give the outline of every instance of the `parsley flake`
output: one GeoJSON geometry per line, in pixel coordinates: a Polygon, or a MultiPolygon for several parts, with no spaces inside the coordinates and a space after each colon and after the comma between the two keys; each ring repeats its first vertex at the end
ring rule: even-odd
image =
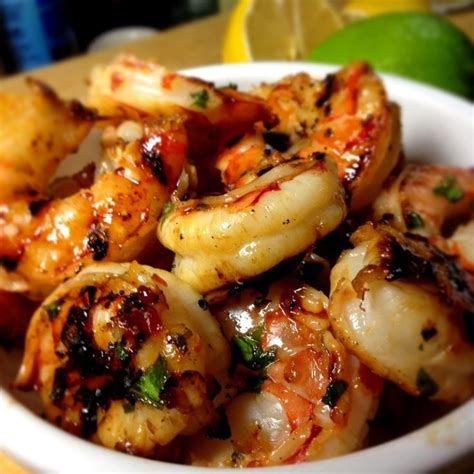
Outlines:
{"type": "Polygon", "coordinates": [[[119,360],[123,361],[127,359],[129,354],[128,353],[125,349],[122,342],[120,341],[118,342],[117,342],[114,349],[115,351],[115,355],[119,360]]]}
{"type": "Polygon", "coordinates": [[[52,321],[57,317],[61,310],[62,306],[65,302],[63,298],[59,298],[59,299],[48,304],[43,306],[43,308],[46,312],[48,316],[50,321],[52,321]]]}
{"type": "Polygon", "coordinates": [[[164,402],[161,400],[160,395],[163,390],[166,383],[169,379],[171,375],[167,369],[166,361],[164,357],[160,355],[156,362],[145,371],[140,377],[132,390],[138,400],[152,405],[156,407],[162,407],[164,402]]]}
{"type": "Polygon", "coordinates": [[[263,369],[273,362],[276,356],[276,348],[272,347],[267,350],[263,350],[260,344],[260,338],[263,330],[263,326],[261,326],[248,335],[238,335],[233,337],[233,341],[238,350],[243,361],[246,366],[252,369],[263,369]]]}
{"type": "Polygon", "coordinates": [[[406,217],[406,221],[408,229],[412,229],[419,228],[424,226],[424,221],[422,217],[417,213],[413,211],[408,211],[406,217]]]}
{"type": "Polygon", "coordinates": [[[448,175],[441,180],[432,191],[436,195],[445,197],[449,201],[454,203],[459,201],[464,195],[463,191],[459,185],[455,177],[451,175],[448,175]]]}
{"type": "Polygon", "coordinates": [[[433,395],[439,390],[437,385],[426,371],[422,368],[420,368],[417,373],[416,384],[419,391],[420,395],[428,397],[433,395]]]}
{"type": "Polygon", "coordinates": [[[325,394],[321,400],[324,404],[329,405],[332,409],[336,404],[339,399],[347,389],[348,385],[344,380],[336,380],[330,383],[327,388],[325,394]]]}
{"type": "Polygon", "coordinates": [[[209,94],[207,90],[203,88],[203,90],[192,93],[191,94],[192,99],[193,97],[193,102],[192,104],[193,106],[205,109],[207,106],[209,99],[209,94]]]}
{"type": "Polygon", "coordinates": [[[161,223],[165,221],[171,212],[173,211],[174,207],[173,203],[170,201],[169,201],[164,204],[161,216],[161,223]]]}

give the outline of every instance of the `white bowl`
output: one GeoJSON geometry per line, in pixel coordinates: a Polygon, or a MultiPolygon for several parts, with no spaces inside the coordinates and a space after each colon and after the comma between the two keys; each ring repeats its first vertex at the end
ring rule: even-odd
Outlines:
{"type": "MultiPolygon", "coordinates": [[[[189,474],[205,472],[228,473],[229,469],[211,469],[177,465],[144,459],[112,451],[75,437],[60,430],[33,413],[39,407],[32,396],[7,391],[6,387],[13,378],[18,362],[14,355],[0,351],[0,382],[5,388],[0,388],[0,448],[34,470],[53,472],[159,472],[189,474]]],[[[291,466],[264,468],[264,472],[270,474],[291,471],[295,473],[334,472],[419,472],[452,468],[461,461],[473,462],[474,442],[474,401],[472,399],[447,415],[412,433],[380,445],[336,458],[291,466]]],[[[402,106],[403,142],[406,155],[411,160],[448,164],[474,168],[474,144],[473,139],[474,107],[466,101],[431,87],[386,75],[384,79],[390,97],[402,106]]],[[[184,72],[215,82],[220,85],[232,82],[244,89],[259,82],[276,80],[287,74],[302,71],[321,76],[334,70],[335,66],[295,63],[260,63],[210,66],[191,69],[184,72]]],[[[257,474],[262,468],[252,468],[249,472],[257,474]]]]}

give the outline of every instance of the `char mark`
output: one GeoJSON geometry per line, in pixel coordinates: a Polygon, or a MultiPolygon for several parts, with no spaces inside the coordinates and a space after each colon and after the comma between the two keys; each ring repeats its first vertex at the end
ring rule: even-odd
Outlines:
{"type": "Polygon", "coordinates": [[[87,237],[87,244],[89,248],[92,252],[94,261],[101,261],[106,257],[108,249],[109,243],[109,231],[97,223],[92,223],[91,230],[87,237]]]}

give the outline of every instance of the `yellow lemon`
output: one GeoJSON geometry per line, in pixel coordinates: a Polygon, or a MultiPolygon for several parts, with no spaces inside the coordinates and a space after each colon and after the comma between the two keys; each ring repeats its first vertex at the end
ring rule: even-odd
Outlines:
{"type": "Polygon", "coordinates": [[[355,19],[378,14],[397,11],[429,12],[431,11],[430,2],[429,0],[388,0],[384,1],[364,0],[349,0],[343,9],[343,14],[349,19],[355,19]]]}
{"type": "Polygon", "coordinates": [[[240,0],[231,13],[224,39],[222,54],[223,62],[243,62],[255,60],[284,60],[299,59],[305,57],[307,53],[329,35],[344,26],[341,18],[327,0],[240,0]]]}

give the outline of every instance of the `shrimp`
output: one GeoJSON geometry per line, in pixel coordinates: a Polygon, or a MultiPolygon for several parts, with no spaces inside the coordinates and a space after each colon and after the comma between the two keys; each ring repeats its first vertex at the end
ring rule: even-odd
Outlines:
{"type": "Polygon", "coordinates": [[[384,219],[397,229],[403,232],[408,231],[428,238],[430,242],[448,253],[458,256],[463,266],[470,271],[474,271],[474,257],[471,249],[474,245],[473,230],[474,220],[474,170],[432,165],[408,164],[398,176],[388,183],[376,200],[373,205],[375,219],[384,219]],[[459,226],[450,239],[443,235],[453,229],[459,221],[470,218],[470,223],[459,226]]]}
{"type": "Polygon", "coordinates": [[[202,304],[200,295],[168,272],[132,263],[100,263],[89,267],[57,288],[34,314],[28,330],[24,358],[16,383],[21,388],[38,390],[48,419],[71,432],[108,447],[152,458],[161,446],[167,445],[179,435],[191,435],[215,419],[213,399],[220,384],[225,384],[229,360],[229,348],[217,324],[202,304]]]}
{"type": "MultiPolygon", "coordinates": [[[[170,117],[166,119],[152,118],[142,122],[128,120],[105,130],[102,141],[104,148],[102,167],[91,187],[82,189],[67,197],[54,199],[47,195],[35,196],[35,200],[21,198],[2,202],[0,206],[0,288],[9,291],[24,292],[32,299],[41,299],[48,294],[65,279],[74,275],[85,265],[99,261],[129,261],[139,256],[148,244],[155,239],[154,231],[163,206],[173,190],[186,160],[187,148],[187,139],[179,117],[170,117]]],[[[23,155],[23,161],[27,161],[29,155],[23,155]]]]}
{"type": "Polygon", "coordinates": [[[367,432],[367,419],[374,415],[382,385],[381,380],[361,365],[355,357],[349,355],[331,333],[327,311],[328,300],[324,294],[296,280],[286,279],[264,289],[257,285],[232,289],[222,302],[216,300],[215,295],[207,297],[212,312],[221,324],[227,338],[232,341],[239,363],[232,383],[240,385],[237,395],[224,405],[230,433],[227,440],[205,439],[199,435],[190,442],[189,456],[191,464],[247,467],[292,463],[330,457],[349,452],[360,446],[367,432]],[[240,374],[243,384],[238,379],[240,374]]]}
{"type": "Polygon", "coordinates": [[[271,168],[285,160],[283,155],[270,145],[266,143],[262,134],[256,130],[251,131],[253,132],[248,132],[236,143],[226,148],[218,157],[216,163],[216,167],[221,173],[221,179],[227,190],[231,190],[242,186],[249,183],[257,178],[262,172],[271,168]]]}
{"type": "Polygon", "coordinates": [[[158,237],[162,244],[176,253],[172,273],[189,283],[199,292],[203,293],[230,283],[253,277],[272,268],[277,264],[306,250],[316,241],[337,227],[345,217],[346,211],[344,191],[337,177],[334,161],[324,155],[316,154],[284,160],[274,166],[261,168],[253,180],[222,195],[176,202],[163,214],[158,227],[158,237]]]}
{"type": "Polygon", "coordinates": [[[27,82],[32,92],[30,95],[8,94],[0,94],[0,169],[0,204],[21,198],[33,201],[45,194],[49,180],[64,156],[77,150],[82,141],[89,132],[95,121],[95,113],[82,105],[77,101],[64,102],[46,85],[30,78],[27,82]]]}
{"type": "Polygon", "coordinates": [[[398,162],[400,154],[400,124],[399,109],[397,105],[388,101],[385,90],[381,81],[366,63],[359,62],[350,65],[336,73],[328,75],[323,81],[316,80],[304,73],[289,76],[274,84],[264,84],[251,92],[265,99],[279,119],[279,124],[271,131],[289,136],[290,152],[301,150],[306,154],[308,149],[328,153],[336,158],[339,176],[352,196],[351,210],[359,210],[371,203],[381,189],[383,183],[398,162]]]}
{"type": "Polygon", "coordinates": [[[225,135],[223,142],[244,132],[256,122],[262,121],[271,126],[276,124],[276,117],[271,113],[263,100],[235,90],[230,87],[218,89],[211,83],[171,71],[156,63],[149,61],[142,61],[131,55],[118,55],[109,65],[96,66],[91,73],[87,104],[99,110],[101,114],[109,116],[119,116],[132,110],[140,114],[153,114],[179,111],[186,112],[190,119],[203,119],[218,128],[225,135]]]}
{"type": "Polygon", "coordinates": [[[474,387],[474,342],[473,338],[474,290],[465,271],[457,264],[456,260],[432,246],[423,237],[404,235],[386,225],[368,223],[359,228],[351,237],[354,248],[343,253],[331,273],[331,288],[329,310],[331,324],[337,338],[366,365],[377,374],[394,382],[410,394],[426,396],[438,400],[460,402],[472,396],[474,387]]]}

